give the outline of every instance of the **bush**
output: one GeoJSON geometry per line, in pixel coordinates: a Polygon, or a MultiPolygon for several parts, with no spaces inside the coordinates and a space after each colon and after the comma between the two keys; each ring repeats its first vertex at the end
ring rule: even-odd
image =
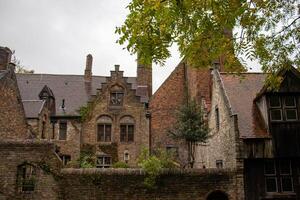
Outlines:
{"type": "Polygon", "coordinates": [[[119,162],[114,163],[112,166],[112,168],[129,168],[129,165],[127,163],[119,161],[119,162]]]}

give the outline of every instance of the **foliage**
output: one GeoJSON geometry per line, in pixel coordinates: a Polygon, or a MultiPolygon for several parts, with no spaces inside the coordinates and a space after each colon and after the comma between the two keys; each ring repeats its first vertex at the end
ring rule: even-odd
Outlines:
{"type": "Polygon", "coordinates": [[[138,166],[142,168],[146,173],[146,178],[145,176],[144,183],[145,187],[149,189],[153,189],[156,188],[156,183],[162,169],[167,168],[174,168],[177,166],[176,165],[169,155],[164,151],[158,150],[156,155],[150,155],[149,150],[145,148],[144,148],[138,159],[138,166]]]}
{"type": "Polygon", "coordinates": [[[90,103],[89,104],[85,106],[81,106],[79,109],[79,112],[81,119],[82,122],[86,120],[89,116],[90,113],[92,109],[92,107],[90,103]]]}
{"type": "Polygon", "coordinates": [[[189,64],[199,67],[205,67],[209,66],[222,55],[226,57],[226,67],[228,71],[244,70],[246,63],[242,58],[252,59],[258,59],[264,72],[268,72],[272,74],[283,68],[293,66],[297,67],[300,63],[300,8],[298,0],[278,0],[274,1],[250,0],[132,0],[127,7],[130,12],[122,26],[116,28],[116,33],[120,36],[117,42],[122,45],[126,45],[127,50],[133,53],[139,52],[141,61],[148,63],[152,61],[156,63],[163,64],[170,55],[169,47],[174,43],[178,45],[181,55],[186,58],[189,64]],[[240,68],[234,56],[238,56],[244,67],[240,68]],[[231,30],[236,30],[234,35],[231,34],[231,30]]]}
{"type": "Polygon", "coordinates": [[[115,163],[112,165],[112,168],[129,168],[129,165],[128,164],[124,162],[119,161],[115,163]]]}
{"type": "Polygon", "coordinates": [[[80,157],[78,160],[79,164],[79,167],[82,168],[94,168],[95,166],[95,159],[96,159],[94,155],[93,154],[81,152],[80,157]]]}
{"type": "Polygon", "coordinates": [[[195,101],[191,99],[188,103],[180,108],[177,114],[177,120],[173,128],[174,129],[169,130],[170,135],[174,138],[177,139],[186,141],[188,145],[189,163],[191,168],[192,168],[194,163],[195,157],[195,144],[198,142],[206,142],[209,136],[209,134],[208,136],[209,130],[203,116],[204,116],[201,107],[197,105],[195,101]]]}

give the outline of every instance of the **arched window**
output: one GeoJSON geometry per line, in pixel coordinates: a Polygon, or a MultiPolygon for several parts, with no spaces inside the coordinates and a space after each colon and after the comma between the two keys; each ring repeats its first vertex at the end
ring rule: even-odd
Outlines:
{"type": "Polygon", "coordinates": [[[34,191],[36,180],[36,169],[33,165],[26,163],[23,164],[18,166],[17,171],[17,178],[18,190],[21,192],[30,192],[34,191]]]}
{"type": "Polygon", "coordinates": [[[112,88],[111,86],[110,97],[110,105],[115,106],[119,106],[123,105],[124,90],[121,86],[115,85],[112,88]]]}
{"type": "Polygon", "coordinates": [[[97,142],[111,142],[112,123],[112,119],[108,116],[102,116],[98,118],[97,123],[97,142]]]}
{"type": "Polygon", "coordinates": [[[120,124],[120,142],[133,142],[134,140],[134,123],[135,125],[134,119],[130,116],[126,116],[122,118],[121,117],[120,124]]]}
{"type": "Polygon", "coordinates": [[[207,200],[228,200],[228,195],[225,193],[221,191],[214,191],[208,195],[207,200]]]}

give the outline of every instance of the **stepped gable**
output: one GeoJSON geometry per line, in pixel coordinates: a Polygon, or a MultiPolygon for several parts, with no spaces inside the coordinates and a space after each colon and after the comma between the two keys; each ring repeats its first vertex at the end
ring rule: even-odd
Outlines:
{"type": "MultiPolygon", "coordinates": [[[[91,90],[87,91],[85,82],[84,75],[65,75],[43,74],[16,74],[17,76],[18,85],[20,89],[22,100],[40,100],[39,95],[46,84],[52,91],[54,95],[56,104],[56,116],[79,116],[78,109],[89,101],[90,97],[97,94],[97,90],[101,89],[103,83],[105,83],[109,77],[99,76],[93,76],[91,84],[91,90]],[[64,101],[64,109],[62,109],[63,99],[64,101]]],[[[131,88],[135,90],[137,89],[136,81],[136,77],[123,77],[126,78],[127,83],[131,84],[131,88]]]]}

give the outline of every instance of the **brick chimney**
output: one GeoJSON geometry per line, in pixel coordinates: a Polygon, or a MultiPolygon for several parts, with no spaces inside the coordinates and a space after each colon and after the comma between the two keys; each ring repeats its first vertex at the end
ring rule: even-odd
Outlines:
{"type": "Polygon", "coordinates": [[[139,87],[143,87],[147,86],[148,94],[149,97],[153,96],[152,95],[152,64],[146,65],[141,63],[138,54],[137,59],[137,86],[139,87]]]}
{"type": "Polygon", "coordinates": [[[5,47],[0,47],[0,70],[6,70],[8,66],[9,63],[11,62],[12,52],[9,48],[5,47]]]}
{"type": "Polygon", "coordinates": [[[86,60],[86,65],[84,77],[85,82],[91,82],[92,80],[92,66],[93,58],[91,54],[88,54],[86,60]]]}

